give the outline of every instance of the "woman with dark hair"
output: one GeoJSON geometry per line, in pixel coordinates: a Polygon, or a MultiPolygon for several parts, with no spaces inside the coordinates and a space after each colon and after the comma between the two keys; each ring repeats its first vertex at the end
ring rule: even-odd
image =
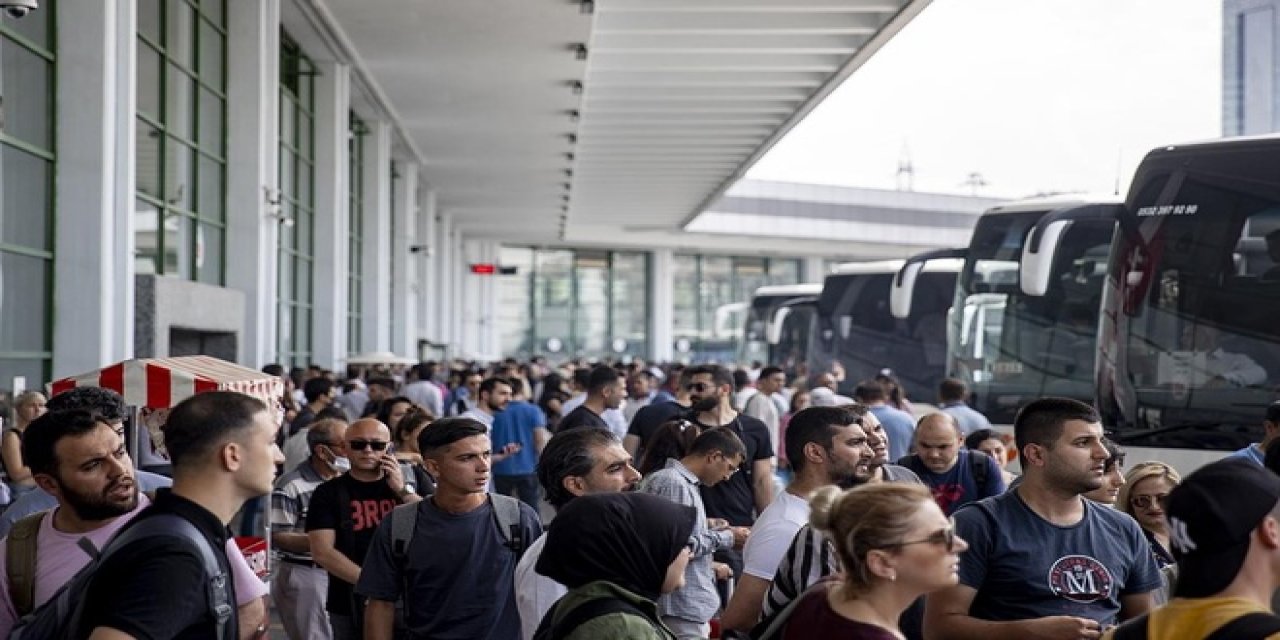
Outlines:
{"type": "Polygon", "coordinates": [[[403,396],[396,396],[381,402],[375,415],[376,419],[388,427],[393,434],[395,434],[398,423],[408,414],[414,411],[422,411],[411,399],[403,396]]]}
{"type": "Polygon", "coordinates": [[[978,429],[968,435],[965,439],[965,445],[967,449],[981,451],[994,459],[1000,469],[1007,488],[1012,488],[1017,479],[1017,475],[1005,468],[1011,460],[1016,457],[1016,451],[1012,451],[1009,445],[1013,443],[1011,437],[991,429],[978,429]]]}
{"type": "Polygon", "coordinates": [[[542,393],[538,400],[538,406],[543,412],[546,419],[546,426],[549,432],[555,433],[563,415],[562,408],[563,404],[570,396],[564,389],[564,378],[558,373],[552,372],[544,376],[542,393]]]}
{"type": "Polygon", "coordinates": [[[1099,488],[1082,494],[1086,498],[1114,508],[1120,492],[1126,481],[1124,469],[1124,464],[1126,453],[1116,442],[1104,437],[1102,442],[1108,453],[1108,457],[1104,464],[1103,483],[1099,488]]]}
{"type": "Polygon", "coordinates": [[[702,433],[701,427],[692,421],[682,418],[677,418],[662,424],[654,434],[644,452],[637,469],[645,477],[666,467],[668,459],[679,459],[688,453],[697,437],[702,433]]]}
{"type": "Polygon", "coordinates": [[[906,393],[898,379],[895,377],[889,369],[884,369],[875,377],[875,381],[880,384],[884,390],[888,405],[915,416],[912,404],[906,396],[906,393]]]}
{"type": "Polygon", "coordinates": [[[633,492],[578,496],[560,510],[549,529],[545,546],[534,570],[571,589],[549,611],[540,625],[541,636],[556,640],[675,640],[676,636],[663,623],[658,614],[656,601],[660,595],[681,588],[690,555],[689,540],[696,520],[696,510],[656,496],[633,492]]]}
{"type": "Polygon", "coordinates": [[[398,421],[395,427],[391,429],[392,433],[392,442],[395,448],[395,456],[398,460],[418,465],[422,465],[423,459],[417,443],[419,434],[436,419],[430,412],[424,409],[416,409],[411,411],[398,421]]]}

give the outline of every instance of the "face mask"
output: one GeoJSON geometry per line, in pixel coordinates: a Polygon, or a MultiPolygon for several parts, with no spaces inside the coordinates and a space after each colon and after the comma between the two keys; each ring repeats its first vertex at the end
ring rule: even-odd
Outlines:
{"type": "Polygon", "coordinates": [[[351,465],[349,458],[342,456],[335,456],[330,465],[337,473],[345,473],[350,471],[351,465]]]}

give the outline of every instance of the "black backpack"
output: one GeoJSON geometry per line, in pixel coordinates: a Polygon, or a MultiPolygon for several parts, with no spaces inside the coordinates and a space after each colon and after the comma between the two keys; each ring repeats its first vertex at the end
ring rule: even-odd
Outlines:
{"type": "MultiPolygon", "coordinates": [[[[973,498],[978,499],[985,494],[990,482],[990,466],[988,462],[989,456],[984,452],[976,450],[966,450],[971,471],[974,478],[978,495],[973,498]]],[[[905,467],[917,473],[921,473],[926,470],[918,456],[912,454],[903,457],[897,461],[897,465],[905,467]]]]}
{"type": "Polygon", "coordinates": [[[179,538],[198,549],[204,569],[206,589],[204,595],[211,616],[217,621],[219,640],[236,640],[238,636],[238,623],[235,604],[230,594],[230,580],[219,564],[215,553],[202,533],[189,521],[179,516],[167,513],[149,516],[129,525],[110,539],[100,553],[92,553],[92,544],[81,546],[95,557],[45,603],[20,619],[9,636],[11,640],[71,640],[82,622],[87,592],[97,568],[116,551],[129,544],[144,539],[163,536],[179,538]]]}

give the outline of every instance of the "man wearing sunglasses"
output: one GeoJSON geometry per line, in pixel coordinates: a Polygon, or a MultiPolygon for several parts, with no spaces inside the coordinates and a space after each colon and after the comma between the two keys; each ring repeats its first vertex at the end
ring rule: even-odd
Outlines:
{"type": "Polygon", "coordinates": [[[954,513],[958,533],[971,547],[959,558],[959,584],[928,595],[924,629],[927,640],[1021,640],[1025,638],[1099,638],[1110,626],[1150,611],[1153,592],[1164,584],[1141,529],[1131,517],[1084,499],[1081,495],[1102,486],[1108,452],[1097,412],[1089,405],[1067,398],[1042,398],[1024,406],[1015,419],[1015,434],[1024,473],[1021,484],[1004,494],[964,506],[954,513]]]}
{"type": "Polygon", "coordinates": [[[350,471],[319,485],[313,494],[307,514],[306,529],[314,561],[330,575],[326,605],[335,640],[361,638],[364,602],[354,594],[353,589],[378,525],[397,505],[421,500],[404,476],[401,466],[389,449],[391,437],[388,427],[375,419],[367,418],[352,423],[346,432],[346,449],[350,463],[350,471]]]}

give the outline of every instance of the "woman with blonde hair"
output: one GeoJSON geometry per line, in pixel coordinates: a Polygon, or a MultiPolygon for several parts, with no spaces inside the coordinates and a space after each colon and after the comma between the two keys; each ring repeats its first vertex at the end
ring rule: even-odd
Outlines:
{"type": "Polygon", "coordinates": [[[1157,565],[1166,579],[1165,587],[1153,593],[1154,603],[1158,605],[1167,601],[1176,564],[1170,550],[1170,539],[1164,504],[1170,492],[1182,481],[1177,471],[1163,462],[1150,461],[1137,464],[1127,473],[1125,483],[1120,489],[1116,503],[1116,508],[1136,519],[1149,543],[1151,551],[1157,565]]]}
{"type": "Polygon", "coordinates": [[[957,584],[959,556],[969,545],[956,535],[954,524],[942,512],[924,485],[885,483],[862,485],[845,492],[833,486],[821,488],[811,498],[810,524],[832,540],[842,568],[842,580],[821,582],[802,595],[787,616],[783,640],[837,637],[847,640],[896,640],[905,637],[899,627],[899,617],[922,595],[957,584]]]}
{"type": "Polygon", "coordinates": [[[36,488],[32,472],[23,459],[21,451],[21,443],[27,426],[37,418],[47,412],[45,395],[38,391],[26,391],[16,397],[13,407],[14,420],[11,426],[5,430],[0,438],[0,459],[3,463],[4,471],[14,499],[23,494],[36,488]]]}

